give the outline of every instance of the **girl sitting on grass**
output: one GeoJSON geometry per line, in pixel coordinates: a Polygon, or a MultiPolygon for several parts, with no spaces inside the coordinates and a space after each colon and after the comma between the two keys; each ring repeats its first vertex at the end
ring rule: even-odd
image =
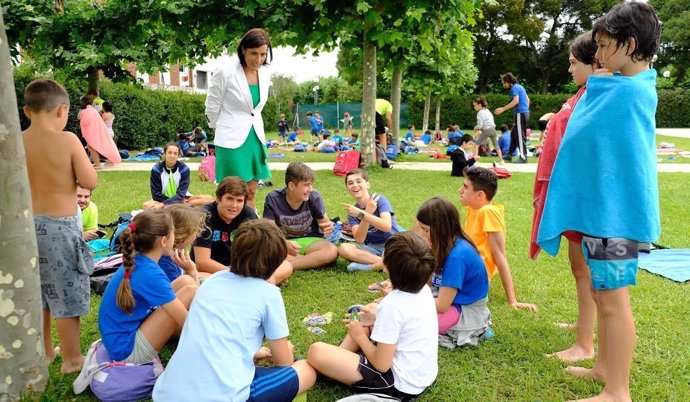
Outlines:
{"type": "MultiPolygon", "coordinates": [[[[436,265],[431,279],[432,289],[435,295],[439,334],[444,335],[452,328],[458,329],[457,325],[463,326],[461,319],[464,309],[468,308],[472,310],[472,318],[479,318],[477,326],[482,328],[477,335],[483,334],[490,326],[490,314],[487,307],[489,284],[488,277],[483,261],[476,248],[462,229],[458,210],[453,203],[443,198],[435,197],[423,203],[417,213],[413,231],[426,240],[431,247],[436,261],[436,265]]],[[[464,343],[465,337],[458,338],[453,336],[459,345],[464,343]]],[[[476,344],[477,336],[471,343],[476,344]]]]}
{"type": "Polygon", "coordinates": [[[205,211],[199,208],[181,204],[173,204],[165,209],[166,213],[170,214],[173,220],[175,235],[175,241],[171,255],[163,255],[160,259],[158,264],[171,282],[186,274],[190,276],[196,281],[198,280],[198,273],[195,262],[191,260],[188,250],[191,245],[206,227],[206,215],[205,211]]]}
{"type": "Polygon", "coordinates": [[[189,306],[199,285],[189,276],[179,277],[172,286],[158,264],[161,257],[172,253],[175,236],[172,216],[162,211],[145,211],[136,215],[128,227],[120,235],[123,257],[123,265],[116,272],[107,287],[101,302],[99,310],[98,323],[103,343],[113,360],[127,363],[140,364],[151,362],[170,337],[179,333],[185,322],[189,306]]]}

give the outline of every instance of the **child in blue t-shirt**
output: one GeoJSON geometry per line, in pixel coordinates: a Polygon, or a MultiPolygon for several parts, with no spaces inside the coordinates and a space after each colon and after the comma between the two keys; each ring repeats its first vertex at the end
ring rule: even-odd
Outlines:
{"type": "Polygon", "coordinates": [[[347,267],[348,271],[371,270],[383,270],[382,256],[384,249],[384,244],[389,237],[401,230],[396,222],[392,206],[385,196],[377,194],[370,195],[368,190],[370,186],[367,172],[361,169],[353,169],[346,174],[345,181],[348,192],[355,198],[355,204],[343,204],[356,243],[344,243],[339,248],[339,255],[347,260],[352,261],[347,267]]]}
{"type": "MultiPolygon", "coordinates": [[[[426,239],[430,244],[436,260],[436,266],[431,279],[432,289],[436,297],[436,307],[438,318],[439,334],[443,335],[458,323],[464,306],[468,306],[485,304],[488,298],[489,282],[483,260],[472,242],[462,229],[458,210],[453,203],[446,199],[439,197],[435,197],[423,203],[417,213],[414,232],[426,239]]],[[[484,306],[478,310],[482,318],[481,322],[487,331],[490,321],[489,309],[484,306]]]]}
{"type": "Polygon", "coordinates": [[[277,124],[278,126],[278,134],[281,142],[285,140],[286,135],[287,136],[288,127],[288,123],[286,119],[285,114],[280,114],[280,118],[277,124]]]}
{"type": "Polygon", "coordinates": [[[292,344],[288,339],[289,331],[284,303],[279,288],[267,281],[288,255],[286,240],[281,231],[273,222],[266,220],[247,220],[237,228],[231,248],[231,271],[218,272],[206,280],[195,298],[177,348],[164,372],[157,381],[153,391],[153,399],[160,401],[185,401],[198,400],[202,395],[204,400],[251,401],[290,401],[313,386],[316,379],[316,373],[306,360],[295,361],[292,344]],[[275,367],[257,367],[256,360],[270,357],[275,367]],[[268,348],[262,347],[265,338],[268,342],[268,348]]]}
{"type": "Polygon", "coordinates": [[[406,133],[405,140],[408,144],[415,140],[415,135],[414,133],[415,127],[413,124],[409,124],[408,127],[408,132],[406,133]]]}
{"type": "MultiPolygon", "coordinates": [[[[501,150],[503,155],[508,155],[507,152],[509,151],[511,138],[511,133],[509,128],[506,124],[500,125],[501,134],[498,140],[498,145],[501,150]]],[[[513,156],[517,155],[517,149],[513,152],[513,156]]]]}
{"type": "Polygon", "coordinates": [[[151,362],[170,337],[180,332],[185,322],[189,306],[198,288],[196,281],[189,276],[180,277],[172,285],[158,264],[161,257],[172,253],[175,237],[172,217],[164,211],[149,210],[137,214],[129,225],[120,235],[123,254],[123,265],[116,272],[107,287],[99,307],[98,324],[104,346],[113,360],[127,363],[140,364],[151,362]]]}
{"type": "Polygon", "coordinates": [[[166,213],[170,214],[173,219],[175,234],[175,242],[172,255],[163,255],[160,259],[158,263],[171,283],[186,273],[198,282],[198,273],[195,262],[191,260],[188,250],[189,248],[205,227],[206,214],[203,209],[184,204],[173,204],[165,209],[166,213]]]}

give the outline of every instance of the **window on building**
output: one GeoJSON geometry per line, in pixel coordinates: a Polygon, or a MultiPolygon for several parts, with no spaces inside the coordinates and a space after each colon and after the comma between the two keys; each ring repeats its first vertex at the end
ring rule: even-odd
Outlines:
{"type": "Polygon", "coordinates": [[[206,89],[208,88],[207,77],[207,72],[205,71],[196,71],[196,87],[200,89],[206,89]]]}

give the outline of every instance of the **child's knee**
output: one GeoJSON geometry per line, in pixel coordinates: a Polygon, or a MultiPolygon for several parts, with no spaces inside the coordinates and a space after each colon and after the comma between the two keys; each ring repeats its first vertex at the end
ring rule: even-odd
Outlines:
{"type": "Polygon", "coordinates": [[[309,348],[307,354],[307,362],[312,366],[317,367],[320,363],[323,358],[327,355],[326,351],[329,345],[323,342],[314,342],[309,348]]]}

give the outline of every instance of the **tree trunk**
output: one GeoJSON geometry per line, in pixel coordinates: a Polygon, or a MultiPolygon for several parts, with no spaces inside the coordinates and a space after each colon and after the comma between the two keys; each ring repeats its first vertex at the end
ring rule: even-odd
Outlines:
{"type": "Polygon", "coordinates": [[[427,92],[426,94],[424,107],[423,124],[422,129],[422,133],[424,133],[428,130],[431,98],[431,92],[427,92]]]}
{"type": "Polygon", "coordinates": [[[98,94],[99,84],[98,86],[100,75],[99,69],[94,67],[89,67],[87,71],[88,73],[88,91],[92,90],[97,92],[98,94]]]}
{"type": "Polygon", "coordinates": [[[9,51],[3,18],[0,9],[0,171],[4,172],[0,177],[0,260],[0,374],[0,400],[14,401],[33,393],[42,393],[48,380],[48,374],[42,340],[42,312],[37,249],[24,151],[19,122],[9,51]]]}
{"type": "Polygon", "coordinates": [[[393,71],[391,90],[391,101],[393,109],[392,118],[393,127],[391,127],[393,143],[397,144],[400,133],[400,111],[401,95],[402,67],[396,66],[393,71]]]}
{"type": "Polygon", "coordinates": [[[363,53],[363,89],[362,112],[362,131],[360,139],[361,145],[361,150],[365,167],[376,165],[375,132],[375,111],[376,89],[377,85],[376,80],[376,72],[377,68],[376,61],[376,46],[368,37],[369,33],[372,28],[370,24],[365,22],[364,30],[363,53]]]}
{"type": "Polygon", "coordinates": [[[441,102],[441,98],[440,94],[437,98],[436,108],[435,123],[435,132],[440,131],[441,127],[440,122],[441,102]]]}

